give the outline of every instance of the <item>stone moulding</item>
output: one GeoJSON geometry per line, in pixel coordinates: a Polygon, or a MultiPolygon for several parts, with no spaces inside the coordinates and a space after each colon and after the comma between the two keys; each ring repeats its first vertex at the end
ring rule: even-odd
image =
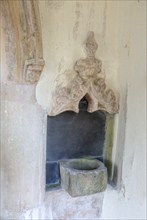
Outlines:
{"type": "Polygon", "coordinates": [[[7,77],[8,81],[14,81],[21,84],[32,84],[37,82],[41,73],[43,69],[44,64],[42,46],[41,32],[39,11],[38,2],[37,0],[19,0],[17,1],[7,0],[5,1],[1,1],[1,14],[2,24],[4,35],[5,53],[7,69],[7,77]]]}
{"type": "Polygon", "coordinates": [[[58,75],[55,81],[54,88],[52,92],[48,111],[48,115],[53,116],[61,113],[65,111],[73,111],[77,113],[79,112],[79,103],[82,98],[85,97],[88,103],[88,107],[87,112],[93,112],[98,110],[102,110],[108,112],[109,114],[113,114],[117,113],[119,108],[118,101],[118,95],[116,95],[112,89],[108,88],[105,82],[105,76],[101,69],[103,63],[95,57],[95,55],[98,45],[95,40],[94,36],[94,32],[89,32],[85,43],[87,56],[86,58],[77,60],[74,67],[74,70],[66,70],[63,75],[58,75]]]}

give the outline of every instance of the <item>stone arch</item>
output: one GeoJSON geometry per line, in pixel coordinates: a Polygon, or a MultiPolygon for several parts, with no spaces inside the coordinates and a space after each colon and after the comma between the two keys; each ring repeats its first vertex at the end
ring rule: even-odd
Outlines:
{"type": "Polygon", "coordinates": [[[1,1],[1,15],[2,25],[4,36],[4,44],[7,70],[7,79],[12,81],[16,81],[18,83],[30,83],[32,84],[38,81],[40,75],[43,69],[44,63],[42,49],[41,29],[40,24],[39,10],[38,5],[38,1],[30,0],[32,1],[15,0],[17,1],[6,0],[8,1],[1,1]]]}

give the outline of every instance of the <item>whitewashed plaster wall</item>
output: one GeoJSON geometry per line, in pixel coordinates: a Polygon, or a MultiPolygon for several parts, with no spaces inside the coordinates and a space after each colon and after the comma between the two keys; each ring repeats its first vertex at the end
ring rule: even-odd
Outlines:
{"type": "Polygon", "coordinates": [[[146,61],[147,63],[146,54],[146,1],[130,1],[125,2],[121,1],[119,4],[119,27],[117,37],[118,35],[118,57],[119,61],[118,80],[122,92],[126,82],[127,86],[127,103],[126,126],[123,160],[122,185],[120,193],[111,190],[106,193],[103,209],[103,218],[106,219],[110,218],[113,219],[146,219],[146,61]]]}
{"type": "Polygon", "coordinates": [[[66,69],[72,69],[77,59],[84,57],[86,55],[84,52],[84,42],[87,38],[87,34],[90,30],[95,32],[95,37],[98,42],[99,46],[97,53],[97,57],[99,57],[103,62],[103,70],[106,74],[108,80],[109,78],[109,84],[114,84],[116,79],[118,64],[116,56],[117,56],[117,48],[116,41],[117,37],[116,33],[117,29],[117,19],[112,15],[114,11],[117,13],[117,7],[118,3],[116,2],[109,4],[104,1],[39,1],[42,25],[42,34],[44,53],[44,58],[46,61],[46,65],[44,71],[40,80],[37,87],[37,99],[40,104],[46,108],[47,108],[50,97],[50,92],[54,84],[53,82],[57,74],[63,74],[66,69]]]}
{"type": "MultiPolygon", "coordinates": [[[[145,110],[146,96],[145,92],[146,88],[146,68],[145,70],[146,62],[145,50],[146,40],[146,1],[53,1],[40,1],[40,9],[42,25],[42,30],[44,57],[46,61],[46,66],[37,87],[37,98],[39,103],[45,107],[49,99],[49,93],[52,88],[52,82],[57,74],[62,74],[65,69],[72,68],[77,59],[84,56],[84,52],[82,42],[84,42],[87,32],[91,30],[95,32],[95,36],[99,44],[97,55],[102,61],[105,74],[110,83],[118,89],[121,97],[120,102],[120,113],[118,121],[118,139],[122,138],[123,129],[126,127],[123,145],[118,154],[114,155],[116,161],[123,158],[123,166],[120,190],[119,192],[109,187],[105,194],[104,201],[102,219],[145,219],[146,212],[145,201],[146,189],[145,191],[146,182],[145,178],[146,166],[145,146],[146,138],[145,110]],[[125,116],[123,116],[125,110],[125,116]]],[[[117,139],[116,143],[121,143],[117,139]]]]}
{"type": "MultiPolygon", "coordinates": [[[[146,41],[146,1],[54,1],[40,0],[39,5],[41,20],[44,57],[46,65],[43,73],[37,86],[36,94],[38,102],[46,108],[49,98],[49,93],[52,88],[52,84],[56,74],[62,73],[66,68],[72,68],[76,60],[84,56],[83,43],[89,30],[93,30],[100,46],[96,56],[103,61],[103,69],[110,84],[116,87],[119,91],[121,96],[120,105],[120,115],[118,118],[118,139],[121,138],[121,129],[126,128],[124,143],[119,153],[113,155],[117,162],[122,156],[123,160],[122,178],[120,190],[118,191],[109,186],[104,196],[102,219],[146,219],[145,215],[146,209],[145,203],[146,187],[145,173],[146,169],[146,163],[145,144],[146,140],[145,109],[146,97],[145,93],[146,85],[145,67],[146,63],[145,49],[146,41]],[[123,121],[125,117],[123,115],[126,110],[126,122],[123,121]]],[[[63,218],[78,219],[80,214],[80,218],[96,219],[99,214],[98,206],[102,195],[95,195],[91,197],[84,197],[78,200],[74,199],[72,200],[62,191],[57,191],[48,193],[44,196],[45,164],[45,116],[44,111],[37,105],[34,95],[35,87],[31,85],[18,85],[14,83],[9,83],[5,76],[5,58],[3,54],[2,66],[1,69],[2,75],[1,98],[2,102],[1,107],[2,130],[1,166],[1,213],[2,219],[59,219],[63,218]],[[87,212],[82,214],[82,210],[87,212]]],[[[2,46],[1,48],[4,55],[4,47],[2,39],[1,41],[2,46]]],[[[120,142],[116,138],[116,145],[120,142]]]]}

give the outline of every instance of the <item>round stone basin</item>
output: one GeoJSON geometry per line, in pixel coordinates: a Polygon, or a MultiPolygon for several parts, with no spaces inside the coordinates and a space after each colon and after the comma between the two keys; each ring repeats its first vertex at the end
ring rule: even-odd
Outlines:
{"type": "Polygon", "coordinates": [[[98,168],[99,166],[99,165],[98,161],[93,159],[94,160],[90,159],[87,159],[84,158],[80,159],[73,159],[67,162],[67,166],[70,168],[78,170],[88,170],[86,171],[90,170],[93,170],[98,168]]]}
{"type": "Polygon", "coordinates": [[[106,189],[107,185],[107,169],[104,164],[100,161],[95,159],[79,158],[81,159],[72,159],[60,161],[60,168],[61,184],[62,188],[66,191],[73,197],[88,195],[94,194],[99,192],[103,192],[106,189]]]}

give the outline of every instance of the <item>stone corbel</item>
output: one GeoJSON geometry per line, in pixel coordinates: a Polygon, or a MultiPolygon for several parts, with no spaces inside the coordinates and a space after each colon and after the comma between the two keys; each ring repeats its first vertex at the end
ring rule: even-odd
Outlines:
{"type": "Polygon", "coordinates": [[[23,74],[24,80],[25,82],[30,83],[32,84],[37,82],[38,81],[44,66],[44,60],[42,59],[29,59],[31,60],[26,60],[24,66],[24,70],[23,74]]]}

